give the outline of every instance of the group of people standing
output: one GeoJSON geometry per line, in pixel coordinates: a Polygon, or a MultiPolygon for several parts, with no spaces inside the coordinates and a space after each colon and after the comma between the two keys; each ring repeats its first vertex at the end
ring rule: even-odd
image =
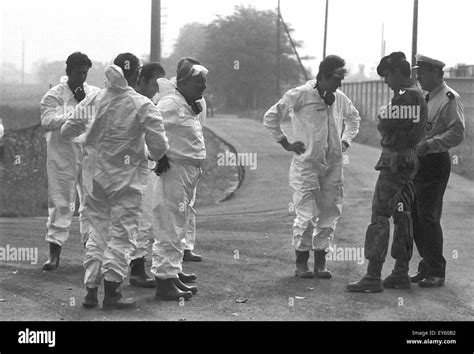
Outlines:
{"type": "MultiPolygon", "coordinates": [[[[142,287],[155,287],[156,297],[166,300],[190,299],[197,291],[197,287],[185,285],[196,280],[196,275],[183,273],[182,261],[200,261],[201,257],[193,252],[196,235],[195,212],[196,188],[201,176],[206,153],[202,129],[206,115],[206,103],[202,96],[206,86],[208,70],[192,57],[178,61],[176,78],[164,79],[165,72],[159,63],[142,64],[132,53],[121,53],[105,71],[105,90],[84,83],[92,63],[85,54],[76,51],[66,61],[66,79],[48,91],[41,101],[41,122],[46,134],[49,211],[46,240],[50,246],[49,258],[42,268],[53,271],[59,265],[61,247],[68,238],[77,192],[80,200],[80,231],[85,248],[84,262],[86,293],[83,304],[87,309],[98,306],[97,290],[104,281],[103,308],[129,308],[135,306],[135,300],[122,298],[121,286],[130,269],[130,284],[142,287]],[[144,260],[153,239],[151,277],[146,272],[144,260]]],[[[443,62],[417,54],[417,65],[412,69],[402,52],[395,52],[382,58],[376,70],[393,92],[391,103],[379,114],[377,127],[381,135],[382,153],[375,167],[379,172],[372,203],[372,214],[365,238],[365,256],[369,260],[366,273],[361,280],[347,285],[347,292],[379,292],[386,288],[409,288],[414,281],[425,287],[444,286],[446,262],[443,256],[443,236],[440,222],[442,206],[451,166],[449,149],[460,144],[464,137],[463,105],[459,95],[443,82],[443,62]],[[396,259],[393,271],[382,282],[381,271],[388,251],[391,216],[394,222],[391,256],[396,259]],[[422,258],[415,276],[408,276],[414,241],[422,258]],[[426,95],[411,79],[412,70],[417,68],[417,78],[426,95]],[[405,116],[390,116],[395,110],[405,116]]],[[[331,247],[343,203],[343,155],[358,133],[361,119],[350,99],[339,89],[347,73],[345,59],[331,54],[321,61],[316,79],[288,91],[264,116],[263,123],[284,149],[294,153],[289,175],[296,215],[292,235],[296,261],[295,275],[304,278],[332,278],[332,273],[326,268],[326,256],[331,247]],[[283,119],[291,119],[294,142],[289,142],[281,127],[283,119]],[[314,251],[314,270],[308,268],[310,251],[314,251]]]]}
{"type": "Polygon", "coordinates": [[[66,61],[67,78],[47,92],[41,102],[41,123],[46,132],[47,149],[48,197],[49,213],[46,238],[50,246],[49,258],[43,266],[43,270],[54,270],[59,266],[61,247],[68,238],[77,192],[80,200],[80,230],[85,249],[84,261],[86,293],[82,306],[89,308],[98,306],[97,291],[103,279],[104,285],[103,309],[130,308],[135,306],[135,300],[122,298],[121,285],[130,272],[130,284],[138,286],[156,288],[156,297],[165,300],[190,299],[197,291],[197,287],[186,285],[198,278],[182,271],[182,261],[201,261],[202,257],[193,252],[196,234],[194,206],[197,186],[206,152],[202,128],[205,118],[205,103],[201,95],[206,88],[208,70],[193,58],[184,58],[178,62],[176,77],[166,81],[165,72],[159,63],[142,64],[132,53],[121,53],[105,71],[105,89],[100,90],[85,83],[92,62],[84,53],[74,52],[66,61]],[[145,271],[145,261],[151,240],[153,239],[151,277],[145,271]]]}
{"type": "MultiPolygon", "coordinates": [[[[365,238],[365,257],[369,260],[366,273],[361,280],[347,284],[346,290],[350,292],[379,292],[386,288],[408,289],[414,282],[423,287],[444,286],[446,261],[443,255],[443,235],[440,223],[443,199],[450,173],[451,163],[449,149],[459,145],[464,139],[464,123],[463,106],[460,96],[443,81],[444,62],[418,54],[415,68],[421,90],[411,78],[412,69],[403,52],[394,52],[380,60],[377,72],[393,92],[390,104],[379,114],[377,128],[381,136],[382,153],[375,167],[379,172],[372,203],[372,214],[365,238]],[[382,281],[381,274],[389,246],[390,218],[393,218],[394,226],[391,255],[396,260],[393,271],[382,281]],[[422,258],[415,275],[409,276],[409,262],[412,256],[414,242],[422,258]],[[421,89],[428,93],[425,97],[421,89]]],[[[331,54],[321,61],[316,79],[289,91],[264,114],[263,122],[275,139],[286,150],[294,153],[289,173],[290,186],[293,192],[293,203],[296,214],[293,225],[293,242],[296,258],[295,276],[305,278],[331,278],[332,274],[326,267],[326,255],[330,250],[337,222],[342,213],[343,195],[343,155],[359,131],[360,115],[349,99],[339,88],[347,72],[344,59],[331,54]],[[285,119],[291,119],[294,141],[290,143],[280,124],[285,119]],[[310,251],[314,251],[314,270],[310,270],[308,266],[310,251]]]]}

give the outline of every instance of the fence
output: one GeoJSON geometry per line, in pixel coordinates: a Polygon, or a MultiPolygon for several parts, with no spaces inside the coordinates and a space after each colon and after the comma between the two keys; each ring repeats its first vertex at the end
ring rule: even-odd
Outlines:
{"type": "MultiPolygon", "coordinates": [[[[391,89],[381,80],[376,80],[372,81],[347,83],[343,83],[342,90],[352,101],[359,111],[362,118],[372,122],[375,122],[381,106],[386,105],[390,102],[392,95],[391,89]]],[[[466,135],[470,136],[474,128],[474,102],[474,78],[445,78],[446,84],[460,94],[463,101],[464,107],[464,112],[466,123],[466,135]]]]}
{"type": "MultiPolygon", "coordinates": [[[[375,126],[380,107],[390,102],[392,96],[392,92],[382,80],[350,83],[344,83],[342,89],[351,100],[359,111],[364,124],[356,139],[357,142],[368,144],[375,146],[379,146],[380,136],[375,126]]],[[[452,167],[454,171],[463,175],[471,179],[474,179],[474,107],[474,78],[445,78],[447,84],[460,95],[464,106],[464,111],[466,131],[466,137],[464,142],[460,145],[449,150],[454,159],[452,167]]]]}

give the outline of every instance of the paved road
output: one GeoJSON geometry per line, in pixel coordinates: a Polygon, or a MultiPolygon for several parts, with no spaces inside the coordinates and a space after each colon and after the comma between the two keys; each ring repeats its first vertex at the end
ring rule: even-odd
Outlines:
{"type": "MultiPolygon", "coordinates": [[[[83,272],[81,264],[82,251],[79,240],[76,220],[74,224],[74,237],[64,248],[62,266],[58,271],[46,273],[26,262],[0,262],[0,299],[0,311],[5,319],[20,320],[181,320],[410,320],[474,320],[474,315],[474,262],[471,254],[474,250],[473,228],[474,192],[473,183],[457,175],[451,176],[445,200],[443,223],[445,234],[445,254],[448,262],[446,287],[436,289],[423,289],[416,286],[409,290],[387,290],[379,294],[357,294],[344,292],[346,282],[359,279],[364,273],[366,265],[355,259],[335,260],[327,263],[334,276],[333,280],[301,279],[293,277],[294,255],[290,244],[291,225],[294,215],[289,210],[290,195],[288,185],[288,171],[291,155],[274,142],[260,122],[243,119],[223,117],[208,120],[209,128],[233,145],[238,152],[257,153],[257,167],[254,171],[246,167],[245,180],[232,200],[198,210],[198,252],[204,255],[203,263],[185,264],[185,271],[194,271],[198,276],[199,294],[182,306],[177,303],[153,301],[153,291],[124,286],[124,294],[137,297],[139,304],[138,310],[105,312],[100,310],[84,311],[80,306],[83,294],[81,282],[83,272]],[[244,303],[235,302],[237,298],[249,299],[244,303]]],[[[339,223],[335,243],[337,248],[363,249],[365,230],[370,217],[370,204],[377,173],[373,168],[380,152],[376,148],[355,144],[348,152],[345,168],[345,199],[344,214],[339,223]]],[[[45,218],[4,218],[0,219],[1,245],[40,247],[40,264],[47,255],[43,239],[45,218]]],[[[394,262],[389,257],[382,273],[388,274],[394,262]]],[[[416,264],[419,258],[416,252],[412,264],[416,264]]]]}

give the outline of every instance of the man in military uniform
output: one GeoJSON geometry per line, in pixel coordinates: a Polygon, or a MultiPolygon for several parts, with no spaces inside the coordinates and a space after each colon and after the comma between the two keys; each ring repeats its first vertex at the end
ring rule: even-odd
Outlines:
{"type": "Polygon", "coordinates": [[[378,115],[379,121],[377,127],[381,135],[382,155],[374,168],[380,172],[376,185],[372,205],[372,217],[366,233],[365,244],[365,256],[369,261],[366,275],[360,281],[349,283],[346,287],[347,291],[354,292],[379,292],[386,288],[396,288],[405,289],[410,288],[410,279],[408,275],[408,270],[413,248],[413,235],[411,213],[414,195],[413,179],[419,166],[415,148],[422,138],[427,117],[427,106],[421,90],[410,82],[410,66],[403,52],[395,52],[382,58],[376,72],[385,79],[385,83],[393,90],[394,95],[389,106],[378,115]],[[389,217],[394,219],[394,233],[391,251],[391,256],[396,259],[393,271],[382,283],[381,278],[381,272],[388,249],[390,230],[389,217]]]}
{"type": "Polygon", "coordinates": [[[451,163],[449,149],[458,145],[463,141],[465,125],[464,121],[463,104],[459,95],[446,84],[443,79],[443,68],[445,64],[440,61],[418,54],[416,55],[417,63],[417,78],[423,90],[427,91],[426,100],[428,104],[428,121],[424,138],[418,145],[416,150],[420,163],[419,170],[415,178],[415,205],[413,213],[414,240],[422,260],[420,261],[417,274],[411,277],[411,281],[423,287],[435,287],[444,285],[446,261],[443,255],[443,235],[440,223],[443,200],[451,169],[451,163]]]}

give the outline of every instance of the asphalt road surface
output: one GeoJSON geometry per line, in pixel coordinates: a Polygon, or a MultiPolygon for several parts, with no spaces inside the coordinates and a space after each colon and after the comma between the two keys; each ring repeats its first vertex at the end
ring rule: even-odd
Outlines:
{"type": "MultiPolygon", "coordinates": [[[[288,185],[288,172],[291,155],[275,142],[260,122],[228,117],[208,119],[209,128],[233,145],[240,152],[257,154],[257,165],[255,169],[245,168],[245,178],[241,187],[232,199],[223,203],[198,210],[197,227],[198,231],[196,252],[204,255],[203,263],[184,263],[184,271],[197,273],[199,293],[186,303],[156,301],[153,289],[141,289],[130,286],[125,282],[123,288],[124,296],[135,296],[139,306],[132,310],[120,311],[84,310],[81,305],[84,293],[82,260],[83,248],[80,241],[77,218],[73,222],[72,235],[63,249],[60,268],[52,272],[43,272],[41,266],[47,256],[47,245],[44,240],[46,218],[0,218],[0,247],[27,247],[40,249],[37,265],[27,261],[0,261],[0,308],[1,320],[62,320],[66,321],[111,320],[136,320],[285,321],[328,320],[332,321],[361,320],[412,320],[444,321],[474,319],[473,233],[474,225],[474,183],[454,174],[451,175],[445,198],[442,223],[445,236],[444,254],[447,260],[447,279],[444,288],[424,289],[415,285],[409,290],[387,290],[378,294],[345,293],[345,285],[350,281],[358,280],[365,272],[368,261],[347,256],[328,261],[328,267],[333,273],[332,280],[302,279],[294,277],[294,252],[291,246],[291,227],[294,216],[290,206],[291,197],[288,185]]],[[[365,231],[370,218],[370,205],[377,174],[373,167],[378,159],[379,149],[355,144],[348,151],[344,167],[345,187],[344,211],[336,232],[336,251],[352,249],[360,252],[363,248],[365,231]]],[[[382,275],[388,275],[394,264],[389,254],[382,275]]],[[[415,270],[419,257],[415,249],[410,271],[415,270]]],[[[103,294],[102,287],[99,293],[101,303],[103,294]]]]}

